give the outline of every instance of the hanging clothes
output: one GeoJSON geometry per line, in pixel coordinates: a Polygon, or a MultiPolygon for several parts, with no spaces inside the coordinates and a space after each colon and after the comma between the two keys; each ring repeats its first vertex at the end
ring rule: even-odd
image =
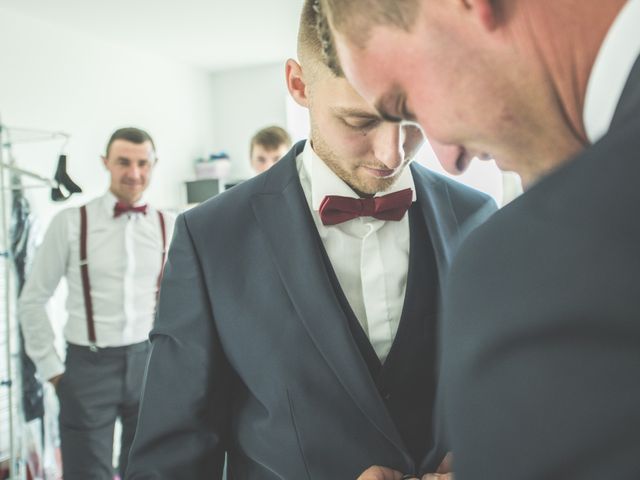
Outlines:
{"type": "MultiPolygon", "coordinates": [[[[17,280],[16,291],[19,296],[25,281],[25,272],[28,253],[29,236],[31,227],[29,203],[20,188],[21,182],[17,176],[12,176],[12,204],[10,228],[10,238],[11,254],[14,262],[17,280]]],[[[23,410],[27,422],[44,417],[43,387],[36,375],[35,365],[25,352],[23,335],[20,330],[20,355],[22,390],[23,410]]]]}

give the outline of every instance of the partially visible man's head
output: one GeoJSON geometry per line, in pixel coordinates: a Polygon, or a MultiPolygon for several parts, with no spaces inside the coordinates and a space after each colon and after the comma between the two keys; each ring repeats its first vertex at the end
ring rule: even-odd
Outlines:
{"type": "Polygon", "coordinates": [[[253,136],[250,142],[250,159],[251,165],[256,173],[261,173],[267,170],[283,157],[291,147],[292,142],[289,134],[283,128],[276,126],[272,126],[261,129],[253,136]]]}
{"type": "Polygon", "coordinates": [[[358,92],[386,118],[416,120],[422,125],[444,167],[453,174],[462,171],[473,157],[494,156],[502,169],[518,171],[526,179],[533,179],[581,148],[586,144],[581,111],[590,65],[615,11],[624,0],[610,2],[580,2],[576,0],[541,2],[534,0],[456,0],[447,2],[432,0],[316,0],[328,29],[319,29],[327,64],[338,65],[358,92]]]}
{"type": "Polygon", "coordinates": [[[121,201],[132,205],[139,200],[149,184],[153,168],[157,161],[154,142],[149,134],[143,130],[127,126],[114,132],[108,142],[105,155],[101,158],[110,175],[110,191],[121,201]]]}
{"type": "Polygon", "coordinates": [[[293,60],[287,62],[287,83],[290,92],[296,102],[309,109],[311,128],[311,140],[314,150],[327,165],[356,192],[361,195],[371,195],[389,188],[425,141],[420,131],[414,127],[402,128],[397,124],[383,120],[373,107],[364,100],[339,73],[332,71],[324,62],[323,45],[318,34],[320,18],[317,13],[317,3],[312,0],[306,0],[303,8],[298,39],[298,56],[300,63],[293,60]]]}

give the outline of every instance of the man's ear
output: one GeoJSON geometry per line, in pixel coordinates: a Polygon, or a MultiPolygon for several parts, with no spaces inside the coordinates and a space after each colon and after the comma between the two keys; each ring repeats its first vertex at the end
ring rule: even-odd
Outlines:
{"type": "Polygon", "coordinates": [[[472,10],[479,22],[485,29],[491,32],[497,28],[499,23],[499,11],[496,0],[463,0],[464,5],[468,10],[472,10]]]}
{"type": "Polygon", "coordinates": [[[104,166],[107,167],[107,163],[108,161],[106,156],[102,155],[100,156],[102,157],[100,157],[102,161],[104,166]]]}
{"type": "Polygon", "coordinates": [[[300,105],[308,109],[308,103],[307,86],[304,79],[302,67],[298,62],[292,59],[288,59],[285,66],[286,80],[288,90],[293,99],[300,105]]]}

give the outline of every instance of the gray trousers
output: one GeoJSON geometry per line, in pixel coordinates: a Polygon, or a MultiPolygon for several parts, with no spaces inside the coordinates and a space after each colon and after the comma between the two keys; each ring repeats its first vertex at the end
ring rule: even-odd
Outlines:
{"type": "Polygon", "coordinates": [[[114,427],[118,416],[122,424],[121,452],[119,459],[119,474],[124,478],[130,447],[134,436],[138,415],[138,410],[144,374],[149,350],[149,342],[145,342],[128,346],[98,349],[95,353],[86,347],[69,344],[67,348],[66,369],[58,385],[57,390],[60,402],[60,414],[59,418],[64,480],[113,480],[114,475],[113,462],[114,427]]]}

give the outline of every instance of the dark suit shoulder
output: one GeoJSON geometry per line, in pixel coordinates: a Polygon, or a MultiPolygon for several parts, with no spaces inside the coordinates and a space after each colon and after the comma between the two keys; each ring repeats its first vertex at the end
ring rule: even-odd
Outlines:
{"type": "Polygon", "coordinates": [[[585,330],[591,321],[595,329],[599,327],[598,322],[602,317],[591,315],[596,311],[606,311],[605,318],[611,318],[611,312],[618,312],[619,326],[623,331],[632,325],[623,320],[637,314],[636,298],[640,295],[640,284],[635,280],[640,264],[640,224],[637,220],[637,207],[640,203],[640,191],[635,184],[640,175],[640,165],[636,153],[640,148],[640,137],[629,132],[618,132],[607,137],[543,179],[522,196],[503,208],[471,233],[461,245],[451,266],[445,304],[451,335],[474,334],[478,340],[476,346],[489,345],[497,339],[497,330],[505,337],[521,332],[531,333],[535,329],[569,328],[574,319],[580,319],[585,330]],[[561,320],[554,312],[565,312],[561,320]],[[492,323],[482,323],[479,319],[485,319],[492,323]],[[457,301],[464,296],[465,302],[457,301]]]}
{"type": "Polygon", "coordinates": [[[637,216],[637,207],[640,203],[640,190],[637,186],[640,170],[638,155],[640,151],[640,137],[637,133],[640,126],[640,120],[608,134],[599,142],[587,149],[541,180],[520,197],[497,213],[468,239],[466,249],[487,248],[499,237],[509,237],[510,242],[529,243],[529,233],[533,230],[540,230],[556,237],[561,234],[574,237],[582,242],[591,241],[603,235],[614,238],[625,235],[635,238],[640,237],[640,222],[634,221],[637,216]]]}
{"type": "Polygon", "coordinates": [[[640,137],[636,134],[640,123],[636,120],[635,124],[607,135],[601,140],[537,183],[528,191],[496,214],[470,237],[467,249],[488,248],[499,237],[508,237],[510,242],[517,244],[522,241],[523,247],[531,245],[531,231],[539,231],[547,238],[571,240],[580,243],[601,241],[607,243],[640,238],[640,222],[634,221],[637,217],[637,207],[640,203],[640,189],[636,186],[640,173],[640,162],[637,155],[640,150],[640,137]]]}

